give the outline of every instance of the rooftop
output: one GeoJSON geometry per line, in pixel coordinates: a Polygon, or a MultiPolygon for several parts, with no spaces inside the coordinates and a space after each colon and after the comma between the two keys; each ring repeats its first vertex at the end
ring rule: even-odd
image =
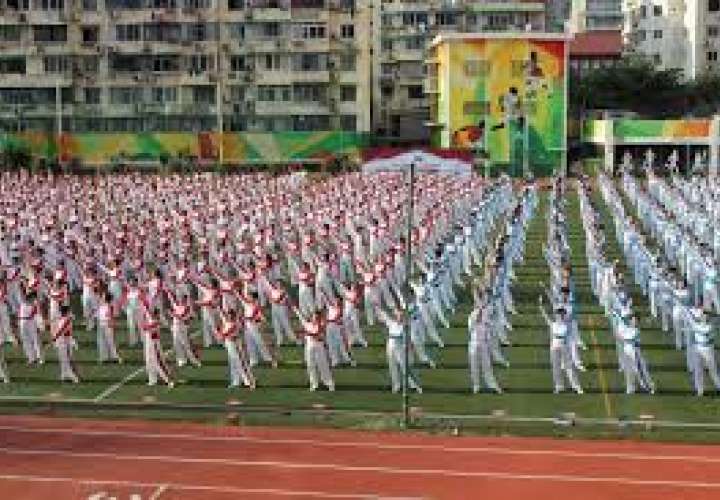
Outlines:
{"type": "Polygon", "coordinates": [[[576,34],[569,47],[570,57],[576,58],[583,57],[592,57],[615,56],[620,57],[622,50],[622,36],[620,30],[600,30],[598,31],[590,31],[576,34]]]}

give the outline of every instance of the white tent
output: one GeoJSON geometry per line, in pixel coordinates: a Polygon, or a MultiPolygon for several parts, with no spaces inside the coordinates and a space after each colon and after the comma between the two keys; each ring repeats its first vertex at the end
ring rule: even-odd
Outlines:
{"type": "Polygon", "coordinates": [[[363,164],[362,169],[362,173],[377,173],[379,172],[406,171],[411,163],[415,163],[416,172],[421,173],[428,173],[460,175],[470,175],[472,171],[472,164],[459,158],[444,158],[429,152],[418,150],[412,150],[390,157],[373,159],[363,164]]]}

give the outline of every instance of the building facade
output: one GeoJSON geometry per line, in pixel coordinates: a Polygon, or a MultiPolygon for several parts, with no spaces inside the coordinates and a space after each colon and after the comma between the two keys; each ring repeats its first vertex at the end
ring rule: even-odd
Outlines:
{"type": "Polygon", "coordinates": [[[624,0],[623,7],[624,15],[623,36],[625,53],[644,56],[653,62],[658,68],[680,70],[686,79],[694,79],[707,74],[720,71],[720,0],[624,0]]]}
{"type": "Polygon", "coordinates": [[[335,130],[362,132],[370,131],[370,11],[364,4],[349,0],[229,0],[218,3],[208,0],[0,0],[0,115],[21,130],[61,130],[67,132],[249,131],[254,132],[335,130]]]}
{"type": "Polygon", "coordinates": [[[599,30],[606,30],[621,29],[624,21],[623,0],[572,0],[570,12],[570,23],[572,32],[581,32],[599,30]]]}
{"type": "Polygon", "coordinates": [[[437,34],[452,33],[545,31],[546,27],[546,4],[541,1],[512,0],[507,2],[489,2],[481,0],[435,0],[419,2],[395,1],[381,1],[374,14],[373,58],[373,133],[391,142],[421,142],[429,140],[430,131],[426,125],[430,117],[429,100],[423,89],[427,67],[425,63],[428,45],[437,34]]]}

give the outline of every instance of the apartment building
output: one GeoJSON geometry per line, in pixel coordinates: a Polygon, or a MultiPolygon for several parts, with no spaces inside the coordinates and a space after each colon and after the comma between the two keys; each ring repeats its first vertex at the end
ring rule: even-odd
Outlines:
{"type": "Polygon", "coordinates": [[[259,132],[337,130],[364,132],[370,131],[370,8],[360,0],[0,0],[0,120],[5,130],[26,130],[76,132],[243,131],[259,132]]]}
{"type": "Polygon", "coordinates": [[[572,0],[570,12],[570,22],[572,31],[577,32],[582,32],[598,30],[606,30],[621,29],[624,21],[623,0],[572,0]]]}
{"type": "Polygon", "coordinates": [[[426,126],[430,117],[428,98],[423,88],[426,71],[427,48],[434,37],[441,33],[461,33],[515,31],[542,31],[546,29],[546,4],[542,1],[513,0],[502,2],[489,2],[482,0],[434,0],[418,2],[382,0],[374,11],[373,64],[373,132],[378,136],[394,142],[420,142],[429,140],[429,130],[426,126]]]}
{"type": "Polygon", "coordinates": [[[625,52],[631,54],[647,57],[660,68],[681,70],[686,79],[693,79],[706,74],[720,71],[720,0],[625,0],[623,7],[625,18],[623,29],[625,52]]]}

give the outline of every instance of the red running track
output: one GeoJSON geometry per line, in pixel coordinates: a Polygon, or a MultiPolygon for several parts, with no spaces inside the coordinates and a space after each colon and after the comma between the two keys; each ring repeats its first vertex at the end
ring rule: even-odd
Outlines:
{"type": "Polygon", "coordinates": [[[121,422],[28,417],[0,417],[0,499],[170,500],[175,499],[208,500],[294,498],[340,499],[385,498],[572,500],[680,498],[684,500],[720,499],[720,447],[624,442],[560,440],[533,438],[440,437],[409,433],[403,434],[307,429],[222,427],[148,422],[121,422]]]}

